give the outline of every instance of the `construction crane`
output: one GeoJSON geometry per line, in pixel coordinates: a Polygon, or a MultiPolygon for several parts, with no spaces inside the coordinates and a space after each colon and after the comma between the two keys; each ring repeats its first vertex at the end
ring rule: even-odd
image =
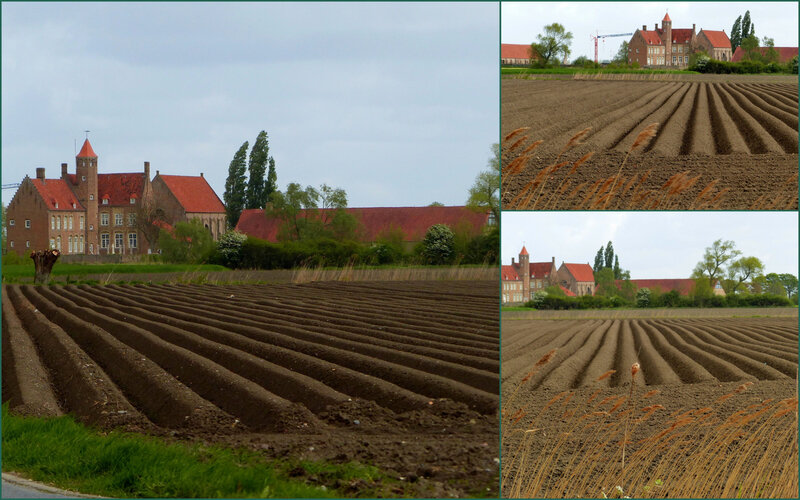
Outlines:
{"type": "Polygon", "coordinates": [[[598,35],[589,35],[594,41],[594,52],[595,54],[594,61],[596,65],[598,62],[598,39],[603,38],[615,37],[628,36],[632,36],[634,33],[624,33],[620,34],[598,35]]]}
{"type": "Polygon", "coordinates": [[[3,190],[10,189],[14,189],[19,187],[20,185],[20,183],[14,183],[12,184],[3,184],[2,187],[3,190]]]}

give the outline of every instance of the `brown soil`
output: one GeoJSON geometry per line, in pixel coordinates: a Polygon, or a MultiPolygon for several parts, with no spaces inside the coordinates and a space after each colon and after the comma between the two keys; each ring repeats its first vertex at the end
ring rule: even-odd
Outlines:
{"type": "Polygon", "coordinates": [[[74,413],[80,420],[104,428],[118,427],[178,439],[247,446],[273,458],[292,457],[373,464],[413,484],[411,490],[422,496],[497,495],[499,354],[497,292],[494,282],[436,282],[315,283],[304,285],[186,285],[43,287],[3,286],[3,402],[9,401],[12,411],[43,415],[74,413]]]}
{"type": "MultiPolygon", "coordinates": [[[[536,432],[530,442],[530,456],[551,450],[552,436],[564,432],[565,411],[577,408],[582,413],[592,406],[586,403],[591,397],[595,404],[611,396],[628,396],[631,381],[630,368],[634,362],[640,362],[641,370],[634,380],[640,398],[646,393],[657,390],[658,394],[639,400],[641,407],[658,404],[664,407],[634,429],[631,442],[636,443],[668,427],[674,417],[684,411],[710,406],[719,418],[725,418],[736,411],[771,398],[778,400],[797,395],[798,327],[796,318],[693,318],[687,319],[604,320],[517,320],[503,323],[503,380],[504,414],[524,416],[514,425],[503,429],[504,476],[506,460],[520,448],[522,433],[508,431],[512,428],[528,428],[532,417],[545,409],[545,417],[536,420],[536,432]],[[552,360],[529,377],[535,363],[554,348],[556,353],[552,360]],[[747,390],[720,403],[714,400],[739,388],[745,381],[754,383],[747,390]],[[564,390],[573,393],[570,404],[547,404],[564,390]],[[612,375],[598,380],[607,370],[617,370],[612,375]]],[[[559,462],[548,481],[556,481],[571,459],[580,458],[581,445],[589,436],[576,431],[565,443],[559,462]]],[[[518,471],[512,467],[505,483],[509,487],[518,471]]],[[[751,456],[747,464],[754,465],[761,456],[751,456]]],[[[585,496],[600,496],[600,491],[585,491],[585,496]]]]}
{"type": "MultiPolygon", "coordinates": [[[[750,209],[764,195],[770,197],[777,193],[797,193],[797,183],[798,141],[797,84],[744,82],[564,81],[509,80],[502,81],[502,136],[522,127],[531,127],[527,133],[531,141],[544,140],[522,172],[504,181],[503,203],[509,204],[523,188],[543,168],[554,163],[561,150],[578,131],[591,127],[581,144],[569,150],[558,160],[574,162],[590,151],[595,155],[570,175],[570,168],[562,168],[549,177],[547,183],[552,190],[566,182],[561,194],[554,197],[548,208],[575,209],[575,200],[583,199],[593,182],[615,176],[639,133],[650,123],[659,123],[657,134],[648,143],[631,153],[620,175],[624,177],[651,171],[642,189],[658,189],[673,175],[686,171],[702,177],[673,204],[658,206],[663,209],[686,209],[709,182],[718,180],[717,187],[731,189],[716,209],[750,209]],[[565,195],[577,188],[571,198],[565,195]]],[[[504,164],[509,164],[517,155],[503,156],[504,164]]],[[[548,200],[553,191],[544,191],[548,200]]]]}

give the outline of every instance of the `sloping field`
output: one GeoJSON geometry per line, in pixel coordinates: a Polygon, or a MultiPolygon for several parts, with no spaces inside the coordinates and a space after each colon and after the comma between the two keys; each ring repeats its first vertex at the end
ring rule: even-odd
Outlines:
{"type": "Polygon", "coordinates": [[[406,452],[415,465],[438,461],[452,467],[451,473],[491,475],[497,450],[479,443],[497,437],[499,351],[497,289],[494,282],[330,282],[301,285],[173,285],[36,287],[3,285],[3,399],[14,411],[45,416],[69,412],[95,425],[242,443],[263,442],[277,454],[297,448],[309,449],[339,460],[364,459],[382,466],[398,465],[397,452],[406,452]],[[461,458],[454,450],[460,446],[475,452],[461,458]],[[420,437],[435,433],[437,444],[420,437]],[[371,454],[361,454],[372,443],[371,454]]]}
{"type": "Polygon", "coordinates": [[[514,321],[503,324],[503,383],[514,386],[528,373],[537,360],[553,349],[557,349],[556,358],[527,381],[528,387],[564,390],[586,386],[615,387],[629,383],[629,366],[639,361],[643,369],[635,383],[642,385],[651,385],[791,379],[796,378],[798,363],[798,327],[796,318],[723,318],[693,319],[640,320],[514,321]],[[616,370],[615,374],[598,382],[597,378],[609,370],[616,370]]]}
{"type": "MultiPolygon", "coordinates": [[[[502,132],[504,136],[521,127],[530,127],[530,140],[544,140],[524,171],[509,181],[503,201],[507,203],[543,168],[554,163],[559,153],[574,135],[587,128],[592,128],[582,139],[583,144],[569,150],[560,160],[574,161],[591,151],[595,155],[570,175],[566,167],[553,174],[553,187],[568,177],[573,187],[615,175],[640,132],[651,123],[659,123],[657,133],[645,146],[634,151],[623,169],[623,176],[652,170],[645,185],[657,189],[675,174],[686,171],[703,176],[684,196],[693,200],[709,182],[719,178],[718,187],[730,189],[729,195],[722,199],[717,208],[730,209],[748,209],[755,203],[768,205],[760,196],[782,191],[797,190],[796,174],[798,161],[798,87],[796,83],[698,82],[596,81],[543,81],[506,79],[502,83],[502,132]]],[[[556,208],[572,208],[568,200],[564,199],[556,208]]],[[[514,159],[503,157],[506,164],[514,159]]]]}
{"type": "Polygon", "coordinates": [[[798,323],[795,318],[705,318],[562,320],[522,320],[503,322],[502,339],[503,416],[503,495],[508,497],[541,498],[651,497],[664,498],[797,497],[797,405],[798,323]],[[632,377],[633,363],[639,363],[639,371],[632,377]]]}

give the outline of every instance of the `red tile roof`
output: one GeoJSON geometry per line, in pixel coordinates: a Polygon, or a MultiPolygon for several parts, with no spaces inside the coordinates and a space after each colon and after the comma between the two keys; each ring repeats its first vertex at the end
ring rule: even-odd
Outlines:
{"type": "Polygon", "coordinates": [[[501,279],[504,281],[519,281],[520,279],[517,270],[515,266],[507,265],[503,265],[501,268],[501,279]]]}
{"type": "Polygon", "coordinates": [[[144,173],[115,173],[113,174],[98,174],[98,196],[100,200],[105,199],[109,200],[108,205],[130,205],[130,198],[134,195],[139,198],[143,190],[144,182],[144,173]]]}
{"type": "Polygon", "coordinates": [[[524,245],[521,250],[519,255],[529,255],[524,245]]]}
{"type": "Polygon", "coordinates": [[[192,176],[158,175],[177,199],[187,213],[225,213],[225,206],[203,176],[192,176]]]}
{"type": "Polygon", "coordinates": [[[573,292],[561,285],[558,286],[561,288],[561,289],[567,296],[574,297],[576,296],[573,292]]]}
{"type": "Polygon", "coordinates": [[[501,59],[530,59],[531,55],[530,51],[531,47],[530,45],[516,44],[501,44],[501,59]]]}
{"type": "Polygon", "coordinates": [[[93,150],[88,138],[87,138],[84,143],[80,151],[77,156],[79,158],[97,158],[97,156],[93,150]]]}
{"type": "MultiPolygon", "coordinates": [[[[798,55],[798,47],[774,47],[779,56],[779,62],[783,63],[787,62],[798,55]]],[[[740,45],[733,54],[731,60],[733,62],[737,62],[741,61],[744,54],[740,45]]],[[[759,49],[762,54],[766,54],[767,48],[765,47],[759,47],[759,49]]]]}
{"type": "MultiPolygon", "coordinates": [[[[439,207],[390,207],[346,208],[347,212],[355,216],[360,222],[364,232],[363,237],[365,241],[375,241],[383,231],[396,228],[404,232],[406,241],[421,241],[430,226],[437,224],[445,224],[455,229],[465,222],[474,235],[478,233],[488,220],[488,214],[475,212],[463,206],[439,207]]],[[[278,233],[282,222],[275,218],[266,218],[263,209],[249,209],[243,211],[235,229],[248,235],[274,242],[278,241],[278,233]]],[[[304,216],[305,211],[301,210],[300,217],[304,216]]]]}
{"type": "Polygon", "coordinates": [[[662,21],[667,21],[671,22],[671,20],[668,14],[668,12],[667,12],[664,17],[662,21]]]}
{"type": "Polygon", "coordinates": [[[672,29],[671,31],[673,43],[685,44],[690,42],[693,31],[692,29],[672,29]]]}
{"type": "Polygon", "coordinates": [[[540,279],[549,278],[552,265],[552,262],[543,262],[539,263],[530,263],[530,272],[532,278],[540,279]]]}
{"type": "Polygon", "coordinates": [[[579,282],[594,282],[593,270],[591,266],[587,264],[574,264],[564,263],[563,266],[565,266],[569,273],[579,282]]]}
{"type": "Polygon", "coordinates": [[[64,179],[46,179],[44,182],[39,179],[31,179],[31,180],[47,206],[51,210],[85,210],[64,179]],[[75,208],[72,207],[74,202],[75,208]]]}
{"type": "MultiPolygon", "coordinates": [[[[696,282],[692,279],[635,279],[630,280],[638,289],[643,288],[647,288],[651,290],[658,289],[663,293],[676,290],[682,295],[689,295],[694,287],[696,282]]],[[[621,282],[618,279],[617,283],[618,287],[621,282]]]]}
{"type": "Polygon", "coordinates": [[[715,48],[730,48],[731,44],[730,40],[728,36],[724,31],[706,30],[701,30],[701,31],[715,48]]]}
{"type": "Polygon", "coordinates": [[[662,45],[661,39],[657,31],[649,30],[636,30],[639,31],[645,41],[649,45],[662,45]]]}

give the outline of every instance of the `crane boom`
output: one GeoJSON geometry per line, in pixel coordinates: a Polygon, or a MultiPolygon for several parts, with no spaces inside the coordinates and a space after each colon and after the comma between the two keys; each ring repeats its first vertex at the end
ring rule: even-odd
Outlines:
{"type": "Polygon", "coordinates": [[[598,39],[602,38],[613,37],[628,36],[632,36],[634,33],[623,33],[619,34],[597,35],[589,35],[594,41],[595,56],[594,61],[596,65],[598,62],[598,39]]]}

